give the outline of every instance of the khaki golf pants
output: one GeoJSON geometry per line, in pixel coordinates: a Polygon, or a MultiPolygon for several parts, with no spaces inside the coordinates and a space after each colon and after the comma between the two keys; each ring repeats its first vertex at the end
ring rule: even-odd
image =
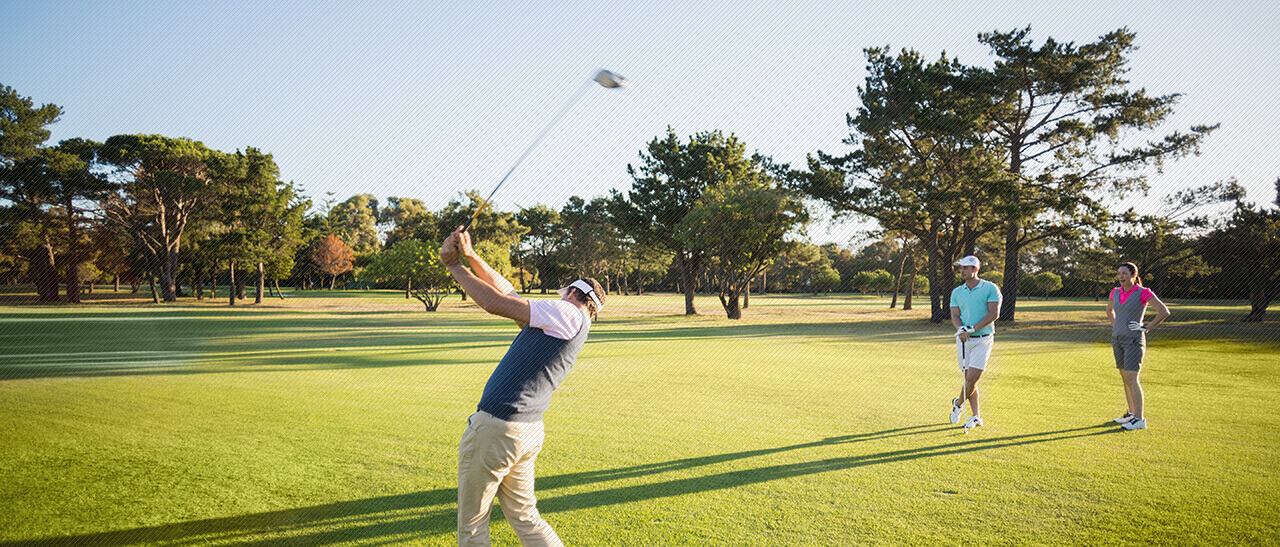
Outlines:
{"type": "Polygon", "coordinates": [[[490,545],[489,520],[493,500],[496,495],[505,517],[524,546],[563,546],[552,527],[538,514],[534,492],[534,465],[544,440],[543,422],[507,422],[480,410],[470,416],[459,447],[458,504],[458,540],[460,546],[490,545]]]}

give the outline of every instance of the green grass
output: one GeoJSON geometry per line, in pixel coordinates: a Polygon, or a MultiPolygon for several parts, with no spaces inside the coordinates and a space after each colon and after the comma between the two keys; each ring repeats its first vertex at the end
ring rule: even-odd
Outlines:
{"type": "MultiPolygon", "coordinates": [[[[1280,538],[1275,490],[1280,470],[1280,324],[1239,324],[1248,307],[1238,302],[1172,302],[1173,319],[1152,335],[1143,377],[1151,430],[1121,433],[1109,419],[1123,411],[1123,396],[1109,346],[1104,301],[1022,299],[1017,324],[997,326],[997,348],[982,385],[985,426],[965,436],[945,418],[958,384],[950,327],[928,324],[927,309],[886,310],[887,299],[868,296],[754,296],[744,321],[728,321],[713,298],[699,297],[701,316],[684,317],[681,296],[655,295],[613,298],[546,417],[547,444],[538,462],[539,508],[569,545],[813,545],[970,543],[982,545],[1275,544],[1280,538]]],[[[395,292],[315,292],[229,309],[223,300],[160,305],[103,293],[82,306],[0,306],[0,515],[0,545],[454,545],[457,443],[487,377],[515,334],[514,328],[452,298],[435,314],[395,292]]],[[[496,545],[518,544],[496,509],[492,529],[496,545]]]]}

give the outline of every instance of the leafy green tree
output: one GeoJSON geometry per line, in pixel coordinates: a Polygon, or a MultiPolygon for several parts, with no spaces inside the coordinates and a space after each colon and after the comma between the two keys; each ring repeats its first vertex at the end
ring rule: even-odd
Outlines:
{"type": "Polygon", "coordinates": [[[840,284],[831,290],[849,292],[848,284],[852,277],[858,270],[854,267],[855,261],[855,257],[850,249],[843,248],[835,243],[827,243],[819,246],[833,268],[841,278],[840,284]]]}
{"type": "Polygon", "coordinates": [[[355,254],[363,256],[375,254],[382,247],[377,228],[379,217],[378,200],[370,194],[360,194],[351,197],[331,208],[327,214],[330,231],[350,247],[355,254]]]}
{"type": "Polygon", "coordinates": [[[771,262],[766,271],[773,287],[779,291],[799,292],[809,290],[813,276],[824,269],[833,267],[831,260],[822,248],[802,241],[793,241],[782,250],[771,262]]]}
{"type": "Polygon", "coordinates": [[[831,267],[826,267],[817,272],[812,279],[811,288],[816,295],[819,292],[826,294],[838,288],[841,280],[839,272],[835,269],[831,267]]]}
{"type": "Polygon", "coordinates": [[[519,210],[515,215],[515,220],[522,226],[527,227],[529,231],[521,236],[520,246],[528,249],[524,255],[526,262],[537,274],[541,291],[545,295],[548,291],[549,284],[554,284],[565,276],[565,267],[557,262],[557,258],[562,256],[560,252],[567,243],[569,235],[558,211],[541,204],[519,210]]]}
{"type": "MultiPolygon", "coordinates": [[[[608,293],[613,285],[612,279],[621,274],[620,268],[624,260],[621,235],[611,220],[606,198],[595,198],[589,202],[577,196],[571,196],[559,214],[563,232],[563,244],[559,250],[557,262],[567,267],[569,277],[592,276],[603,280],[603,287],[608,293]]],[[[569,279],[552,279],[562,286],[569,279]]]]}
{"type": "Polygon", "coordinates": [[[990,282],[998,286],[1003,286],[1003,273],[1000,271],[987,271],[985,272],[981,272],[980,277],[982,279],[990,282]]]}
{"type": "Polygon", "coordinates": [[[1114,222],[1117,227],[1108,238],[1115,255],[1139,265],[1144,283],[1163,296],[1172,280],[1210,275],[1214,270],[1201,258],[1196,241],[1207,231],[1215,212],[1204,212],[1221,204],[1239,201],[1244,195],[1244,189],[1232,179],[1177,192],[1165,197],[1161,208],[1154,214],[1140,215],[1131,210],[1122,215],[1114,222]]]}
{"type": "MultiPolygon", "coordinates": [[[[303,243],[303,216],[312,203],[298,195],[292,183],[286,184],[279,179],[279,169],[271,155],[250,147],[226,158],[227,175],[231,178],[229,189],[223,196],[220,219],[223,229],[218,237],[223,258],[233,270],[239,265],[256,273],[256,288],[255,303],[261,303],[269,268],[278,286],[278,276],[285,275],[291,270],[296,251],[303,243]]],[[[246,276],[240,274],[231,301],[232,306],[236,296],[242,293],[241,287],[247,282],[246,276]]]]}
{"type": "Polygon", "coordinates": [[[57,301],[58,271],[64,275],[68,302],[80,303],[82,265],[92,259],[93,250],[90,241],[88,213],[94,201],[100,199],[107,191],[109,183],[91,170],[97,143],[80,139],[62,141],[57,147],[39,149],[37,153],[18,162],[4,178],[5,182],[0,188],[0,195],[15,203],[41,234],[38,247],[33,252],[28,251],[29,258],[39,263],[37,270],[44,273],[43,279],[37,281],[37,290],[42,301],[57,301]]]}
{"type": "Polygon", "coordinates": [[[1008,32],[980,33],[978,41],[990,47],[997,60],[993,68],[985,71],[990,92],[990,130],[1005,153],[1005,168],[1013,180],[999,195],[1005,226],[1003,298],[1000,321],[1014,321],[1024,248],[1036,241],[1056,235],[1067,234],[1083,226],[1097,226],[1108,216],[1100,199],[1119,191],[1146,188],[1142,169],[1197,152],[1201,142],[1216,126],[1192,126],[1188,133],[1173,132],[1162,139],[1135,146],[1127,146],[1136,135],[1158,128],[1171,114],[1180,95],[1148,96],[1144,89],[1132,90],[1125,76],[1135,45],[1135,34],[1125,28],[1110,32],[1087,44],[1062,43],[1050,38],[1036,48],[1029,27],[1008,32]]]}
{"type": "MultiPolygon", "coordinates": [[[[8,254],[12,251],[4,246],[0,246],[0,283],[12,285],[17,283],[26,276],[26,262],[16,255],[8,254]]],[[[7,231],[7,227],[5,223],[7,207],[0,207],[0,241],[10,241],[5,235],[7,231]]]]}
{"type": "Polygon", "coordinates": [[[120,181],[103,201],[102,212],[105,219],[130,233],[147,256],[153,272],[157,275],[163,300],[169,303],[176,300],[180,247],[189,221],[204,208],[216,203],[225,188],[211,175],[208,163],[217,153],[199,142],[184,138],[173,138],[156,135],[117,135],[107,139],[99,150],[99,157],[114,168],[116,179],[120,181]]]}
{"type": "MultiPolygon", "coordinates": [[[[1237,202],[1231,217],[1203,238],[1200,248],[1209,264],[1221,270],[1217,295],[1240,294],[1247,295],[1252,309],[1243,321],[1262,322],[1269,305],[1280,293],[1280,209],[1261,207],[1241,200],[1237,202]]],[[[1276,198],[1274,205],[1280,208],[1280,178],[1276,182],[1276,198]]]]}
{"type": "Polygon", "coordinates": [[[788,245],[785,237],[808,222],[808,214],[799,198],[790,191],[778,187],[765,173],[757,171],[739,179],[731,179],[708,188],[697,206],[686,215],[677,226],[678,239],[684,248],[697,249],[712,258],[711,265],[718,283],[720,301],[729,319],[741,319],[740,298],[753,278],[788,245]]]}
{"type": "MultiPolygon", "coordinates": [[[[919,276],[912,281],[911,285],[914,289],[914,292],[921,294],[928,294],[930,289],[929,285],[929,281],[927,277],[919,276]]],[[[910,292],[906,301],[909,305],[904,305],[904,310],[909,310],[910,292]]]]}
{"type": "Polygon", "coordinates": [[[315,250],[328,228],[327,216],[322,214],[308,214],[303,217],[301,236],[301,243],[294,255],[294,265],[290,275],[295,286],[301,289],[313,288],[315,284],[314,279],[322,277],[322,273],[310,257],[315,250]]]}
{"type": "MultiPolygon", "coordinates": [[[[516,213],[496,211],[491,203],[484,208],[469,229],[475,242],[490,241],[505,249],[513,249],[518,245],[521,237],[529,230],[516,220],[516,213]]],[[[439,234],[446,236],[467,222],[484,201],[484,196],[473,190],[460,195],[449,202],[439,214],[439,234]]]]}
{"type": "Polygon", "coordinates": [[[849,282],[851,289],[860,293],[864,294],[873,289],[871,289],[874,282],[874,274],[869,271],[860,271],[853,276],[849,282]]]}
{"type": "Polygon", "coordinates": [[[1062,278],[1058,275],[1051,272],[1039,272],[1028,277],[1028,292],[1035,291],[1043,294],[1044,298],[1048,298],[1049,294],[1062,288],[1063,284],[1062,278]]]}
{"type": "Polygon", "coordinates": [[[46,127],[57,122],[61,113],[61,108],[53,104],[47,104],[37,107],[31,98],[19,95],[17,91],[8,86],[0,85],[0,170],[12,169],[18,162],[35,156],[39,148],[50,136],[51,132],[46,127]]]}
{"type": "Polygon", "coordinates": [[[931,321],[942,322],[949,318],[949,292],[953,261],[973,247],[982,236],[1000,229],[1001,221],[994,208],[995,200],[1008,185],[998,147],[989,138],[988,102],[982,73],[945,57],[927,64],[917,52],[905,49],[895,57],[879,47],[866,50],[869,76],[858,90],[862,104],[856,116],[846,116],[851,134],[845,142],[856,147],[852,153],[838,158],[821,152],[810,158],[807,176],[796,180],[810,197],[823,201],[838,214],[852,214],[876,220],[885,231],[909,235],[919,241],[930,281],[931,321]]]}
{"type": "Polygon", "coordinates": [[[881,296],[883,292],[887,292],[893,288],[894,276],[884,269],[879,269],[872,272],[873,277],[871,281],[870,288],[877,292],[877,296],[881,296]]]}
{"type": "Polygon", "coordinates": [[[41,302],[49,302],[58,300],[58,276],[56,258],[61,236],[57,220],[48,209],[57,200],[53,193],[42,190],[47,177],[48,157],[40,157],[45,150],[42,146],[52,133],[45,127],[57,122],[62,109],[53,103],[37,107],[31,98],[22,96],[10,86],[0,86],[0,200],[9,202],[0,218],[0,239],[8,249],[6,256],[25,261],[28,266],[22,268],[34,282],[41,302]]]}
{"type": "Polygon", "coordinates": [[[402,239],[389,249],[375,256],[369,267],[364,270],[363,275],[374,281],[384,283],[403,282],[407,294],[420,301],[428,312],[436,311],[442,300],[449,292],[454,282],[447,269],[439,260],[439,244],[426,242],[415,239],[402,239]]]}
{"type": "Polygon", "coordinates": [[[379,211],[381,224],[386,224],[391,226],[386,235],[384,247],[390,249],[401,240],[414,239],[421,241],[439,241],[443,239],[442,235],[439,231],[439,220],[435,213],[427,209],[424,203],[417,199],[397,197],[390,197],[384,207],[379,211]]]}
{"type": "Polygon", "coordinates": [[[744,144],[733,135],[726,136],[719,130],[699,133],[683,142],[669,126],[665,136],[653,138],[640,154],[641,163],[637,166],[628,164],[628,172],[633,180],[631,189],[624,195],[616,193],[611,201],[613,215],[626,236],[641,245],[656,247],[675,255],[675,264],[680,273],[680,286],[685,296],[685,315],[695,315],[694,296],[706,252],[702,249],[688,246],[701,238],[680,234],[679,227],[687,215],[702,203],[703,196],[708,188],[726,182],[751,180],[768,167],[768,159],[757,154],[747,157],[744,144]]]}

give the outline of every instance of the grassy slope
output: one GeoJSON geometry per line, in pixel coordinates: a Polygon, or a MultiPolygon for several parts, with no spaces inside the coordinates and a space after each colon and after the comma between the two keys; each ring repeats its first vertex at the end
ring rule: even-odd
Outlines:
{"type": "MultiPolygon", "coordinates": [[[[1120,434],[1109,419],[1123,410],[1123,395],[1111,359],[1102,307],[1091,301],[1022,301],[1018,325],[998,327],[997,350],[983,384],[986,426],[964,436],[944,417],[958,384],[949,329],[925,323],[926,310],[892,311],[874,297],[756,297],[743,322],[723,320],[713,299],[698,299],[705,316],[683,318],[678,296],[615,297],[547,416],[548,444],[539,461],[539,507],[569,544],[926,544],[966,540],[981,544],[1272,543],[1278,540],[1274,487],[1280,467],[1280,334],[1275,324],[1244,325],[1223,319],[1244,309],[1206,302],[1176,303],[1170,328],[1153,334],[1144,379],[1151,430],[1120,434]]],[[[304,297],[230,310],[212,303],[160,306],[0,307],[0,462],[1,545],[22,545],[43,538],[69,544],[452,544],[457,439],[489,373],[515,332],[454,299],[434,315],[392,293],[301,293],[304,297]]],[[[495,513],[495,544],[515,544],[510,530],[495,513]]]]}

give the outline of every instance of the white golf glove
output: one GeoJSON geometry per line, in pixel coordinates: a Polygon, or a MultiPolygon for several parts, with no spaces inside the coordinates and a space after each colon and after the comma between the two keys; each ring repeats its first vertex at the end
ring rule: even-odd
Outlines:
{"type": "Polygon", "coordinates": [[[964,333],[971,333],[975,331],[974,327],[970,326],[961,326],[954,335],[958,336],[964,333]]]}
{"type": "Polygon", "coordinates": [[[1142,325],[1142,323],[1138,321],[1130,321],[1128,327],[1129,325],[1129,330],[1137,332],[1148,332],[1148,328],[1142,325]]]}

